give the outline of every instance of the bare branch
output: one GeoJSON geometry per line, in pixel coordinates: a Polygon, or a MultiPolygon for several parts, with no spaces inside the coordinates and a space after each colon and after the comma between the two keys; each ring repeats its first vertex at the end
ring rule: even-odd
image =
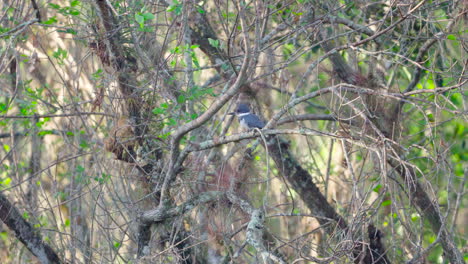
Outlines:
{"type": "Polygon", "coordinates": [[[41,263],[63,263],[60,259],[55,251],[49,245],[45,243],[37,232],[31,225],[31,224],[24,219],[22,215],[17,208],[13,205],[11,203],[3,193],[0,193],[0,219],[14,232],[16,237],[36,256],[41,263]]]}
{"type": "Polygon", "coordinates": [[[170,208],[163,206],[159,206],[158,208],[144,212],[141,217],[141,219],[145,224],[152,223],[161,222],[175,217],[184,215],[192,210],[197,206],[216,201],[222,198],[225,194],[224,192],[212,191],[198,194],[197,196],[193,197],[186,202],[178,206],[170,208]]]}
{"type": "Polygon", "coordinates": [[[232,192],[230,190],[227,194],[228,199],[234,204],[238,205],[243,211],[250,215],[251,218],[247,226],[246,242],[253,246],[263,259],[264,263],[268,263],[269,258],[276,263],[285,263],[283,260],[267,250],[265,246],[265,242],[263,238],[265,217],[262,210],[253,208],[250,203],[236,195],[232,192]]]}

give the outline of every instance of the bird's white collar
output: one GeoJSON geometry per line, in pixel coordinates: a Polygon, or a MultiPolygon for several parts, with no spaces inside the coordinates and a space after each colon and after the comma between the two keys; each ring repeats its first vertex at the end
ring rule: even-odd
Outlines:
{"type": "Polygon", "coordinates": [[[247,113],[242,113],[236,115],[239,117],[241,117],[246,116],[250,114],[248,111],[247,113]]]}

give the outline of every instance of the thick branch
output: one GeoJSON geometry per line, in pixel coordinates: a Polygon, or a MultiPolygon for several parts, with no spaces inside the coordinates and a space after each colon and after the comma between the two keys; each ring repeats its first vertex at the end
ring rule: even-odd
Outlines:
{"type": "MultiPolygon", "coordinates": [[[[434,45],[445,33],[446,32],[442,31],[436,34],[435,34],[433,38],[428,39],[420,48],[416,58],[415,62],[419,64],[424,64],[423,59],[426,54],[432,45],[434,45]]],[[[421,77],[421,73],[423,69],[423,68],[419,67],[415,67],[412,75],[413,77],[410,83],[404,91],[405,93],[411,91],[415,88],[421,77]]],[[[453,26],[455,21],[456,20],[451,20],[447,26],[447,31],[449,32],[453,26]]]]}
{"type": "Polygon", "coordinates": [[[301,115],[296,115],[288,116],[284,118],[279,120],[277,123],[278,126],[284,124],[299,121],[316,120],[335,121],[339,121],[345,123],[351,123],[352,120],[350,120],[340,119],[333,115],[323,114],[299,114],[301,115]]]}
{"type": "Polygon", "coordinates": [[[175,217],[184,215],[192,210],[197,206],[215,201],[222,198],[225,194],[222,192],[213,191],[209,192],[202,193],[192,198],[186,202],[178,206],[170,208],[164,205],[164,203],[160,203],[160,206],[155,209],[147,211],[142,214],[140,218],[140,222],[138,228],[137,240],[138,248],[137,256],[141,257],[149,253],[148,244],[151,238],[151,225],[156,223],[165,221],[175,217]]]}
{"type": "Polygon", "coordinates": [[[144,212],[141,217],[142,221],[147,224],[150,223],[161,222],[175,217],[180,216],[192,210],[199,205],[204,204],[215,201],[220,199],[224,196],[224,192],[213,191],[209,192],[202,193],[190,199],[186,202],[178,206],[170,208],[163,206],[159,206],[158,208],[144,212]]]}
{"type": "MultiPolygon", "coordinates": [[[[452,263],[464,263],[460,252],[456,246],[453,239],[442,224],[441,216],[438,210],[436,203],[431,200],[425,191],[420,185],[416,175],[411,168],[404,168],[394,160],[388,160],[389,164],[398,171],[400,175],[408,185],[410,192],[413,205],[419,208],[424,218],[428,219],[431,224],[433,231],[440,236],[442,246],[446,254],[452,263]]],[[[339,77],[344,81],[349,82],[354,85],[360,85],[359,79],[354,80],[355,73],[351,71],[349,67],[341,56],[339,54],[331,59],[335,69],[340,69],[342,73],[338,72],[339,77]]],[[[393,28],[404,20],[425,2],[421,1],[400,19],[388,27],[370,37],[356,43],[352,44],[353,47],[361,44],[367,40],[374,39],[393,28]]],[[[423,46],[423,51],[418,54],[419,59],[418,62],[432,44],[432,40],[428,40],[423,46]]],[[[399,106],[395,112],[398,114],[400,113],[399,108],[404,102],[404,97],[400,96],[394,96],[400,99],[399,106]]],[[[330,42],[323,47],[327,50],[334,49],[330,42]]],[[[410,92],[413,84],[410,85],[405,92],[410,92]]],[[[420,76],[415,76],[412,81],[418,81],[420,76]]],[[[393,124],[383,124],[384,127],[391,127],[393,124]]],[[[416,73],[421,72],[416,69],[416,73]]],[[[383,120],[388,122],[390,120],[383,120]]]]}
{"type": "Polygon", "coordinates": [[[179,144],[182,137],[187,133],[199,127],[212,118],[234,95],[238,93],[241,87],[247,79],[247,75],[250,62],[250,49],[251,51],[249,40],[247,33],[247,27],[244,15],[244,11],[240,11],[239,13],[244,39],[244,50],[245,52],[241,69],[234,83],[222,96],[218,97],[204,113],[194,120],[181,126],[174,133],[171,142],[171,147],[170,162],[168,171],[166,174],[163,185],[161,189],[161,200],[166,199],[169,184],[173,179],[178,169],[176,165],[179,157],[179,144]]]}
{"type": "Polygon", "coordinates": [[[284,261],[272,253],[267,250],[263,237],[265,226],[264,224],[265,220],[264,213],[261,209],[256,209],[247,201],[234,194],[233,192],[229,191],[227,194],[229,201],[238,206],[246,213],[250,215],[250,220],[247,226],[246,237],[246,242],[252,246],[260,255],[265,263],[269,263],[268,260],[270,259],[277,263],[285,263],[284,261]]]}
{"type": "MultiPolygon", "coordinates": [[[[138,124],[140,118],[141,98],[139,98],[139,93],[133,84],[137,83],[135,76],[132,72],[135,67],[135,63],[134,59],[126,57],[123,49],[119,24],[116,20],[107,0],[96,0],[98,9],[101,16],[101,22],[104,26],[107,35],[107,39],[104,43],[109,54],[111,64],[118,74],[117,77],[121,94],[125,97],[125,101],[130,118],[138,125],[134,128],[138,137],[142,137],[142,129],[138,124]]],[[[105,58],[101,58],[104,64],[105,58]]]]}
{"type": "Polygon", "coordinates": [[[387,161],[399,174],[407,185],[409,197],[414,206],[418,207],[422,215],[430,222],[433,232],[439,236],[441,244],[444,250],[446,257],[450,259],[450,263],[459,264],[465,263],[462,254],[458,249],[451,234],[449,232],[442,220],[440,211],[436,202],[432,201],[417,179],[417,175],[412,167],[402,165],[396,159],[388,159],[387,161]]]}
{"type": "MultiPolygon", "coordinates": [[[[280,172],[288,181],[299,194],[311,211],[320,216],[320,223],[325,225],[327,230],[331,235],[333,232],[333,227],[329,224],[333,222],[337,223],[339,228],[345,232],[347,229],[347,225],[344,220],[327,201],[318,188],[312,180],[312,176],[303,168],[299,164],[291,153],[287,144],[276,142],[276,137],[269,143],[269,154],[274,160],[280,172]]],[[[267,125],[266,128],[271,128],[288,109],[301,102],[308,99],[302,96],[299,100],[293,99],[291,103],[280,111],[267,125]]],[[[349,48],[348,44],[331,50],[316,62],[317,64],[323,60],[331,54],[335,53],[339,50],[349,48]]],[[[322,89],[314,93],[308,95],[309,99],[331,91],[337,87],[333,87],[326,89],[322,89]]],[[[186,148],[181,154],[177,163],[181,165],[191,148],[186,148]]],[[[383,259],[380,254],[374,259],[383,259]]],[[[386,252],[379,249],[374,252],[386,252]]],[[[214,54],[207,53],[206,55],[210,57],[214,54]]],[[[194,38],[195,41],[200,38],[194,38]]],[[[199,43],[201,46],[205,43],[199,43]]]]}
{"type": "Polygon", "coordinates": [[[31,225],[31,224],[24,219],[18,209],[13,205],[10,202],[3,193],[0,193],[0,219],[14,232],[16,237],[38,258],[41,263],[62,263],[57,254],[50,246],[45,243],[37,232],[31,225]]]}

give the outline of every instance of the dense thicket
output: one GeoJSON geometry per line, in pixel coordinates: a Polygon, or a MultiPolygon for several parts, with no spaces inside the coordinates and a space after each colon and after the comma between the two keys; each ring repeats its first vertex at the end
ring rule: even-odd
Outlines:
{"type": "Polygon", "coordinates": [[[43,1],[4,0],[0,7],[0,218],[3,223],[0,235],[0,254],[3,263],[275,263],[464,263],[466,243],[468,153],[467,138],[467,1],[330,1],[326,0],[256,1],[161,1],[93,0],[43,1]],[[262,130],[244,131],[231,113],[242,102],[267,123],[262,130]]]}

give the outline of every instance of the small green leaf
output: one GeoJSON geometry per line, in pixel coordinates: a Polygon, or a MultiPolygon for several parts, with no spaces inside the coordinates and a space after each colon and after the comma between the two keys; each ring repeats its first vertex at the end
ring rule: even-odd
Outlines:
{"type": "Polygon", "coordinates": [[[69,28],[65,30],[57,30],[57,32],[65,33],[74,35],[78,34],[76,33],[78,32],[73,29],[69,28]]]}
{"type": "Polygon", "coordinates": [[[390,200],[387,200],[383,201],[381,205],[384,206],[388,206],[392,204],[392,201],[390,200]]]}
{"type": "Polygon", "coordinates": [[[67,227],[69,227],[71,223],[69,219],[66,219],[64,225],[67,227]]]}
{"type": "Polygon", "coordinates": [[[452,40],[457,40],[456,36],[452,34],[448,34],[450,35],[447,35],[447,39],[452,40]]]}
{"type": "Polygon", "coordinates": [[[79,173],[83,173],[85,170],[85,168],[80,165],[79,164],[76,168],[76,172],[79,173]]]}
{"type": "Polygon", "coordinates": [[[69,11],[70,14],[74,16],[76,16],[80,15],[80,11],[73,9],[69,11]]]}
{"type": "Polygon", "coordinates": [[[420,218],[419,214],[415,213],[414,212],[411,216],[411,221],[414,222],[418,221],[420,218]]]}
{"type": "Polygon", "coordinates": [[[50,18],[46,21],[42,23],[48,25],[50,25],[55,23],[59,21],[57,20],[56,16],[54,16],[50,18]]]}
{"type": "Polygon", "coordinates": [[[0,233],[0,238],[1,238],[3,242],[7,242],[8,240],[8,233],[5,231],[1,232],[0,233]]]}
{"type": "Polygon", "coordinates": [[[169,118],[167,123],[166,124],[170,126],[176,126],[177,125],[177,121],[173,118],[169,118]]]}
{"type": "Polygon", "coordinates": [[[145,20],[151,20],[155,18],[154,14],[150,13],[145,13],[141,15],[143,16],[145,20]]]}
{"type": "Polygon", "coordinates": [[[72,2],[71,0],[70,6],[73,7],[77,6],[81,4],[81,2],[77,0],[73,0],[72,2]]]}
{"type": "Polygon", "coordinates": [[[10,146],[6,144],[4,144],[3,147],[6,152],[9,152],[10,150],[10,146]]]}
{"type": "Polygon", "coordinates": [[[144,20],[145,20],[143,16],[139,14],[135,14],[135,20],[140,26],[142,29],[144,26],[144,20]]]}
{"type": "Polygon", "coordinates": [[[373,191],[377,193],[379,192],[379,191],[382,187],[381,183],[380,185],[379,183],[374,189],[373,187],[373,191]]]}
{"type": "Polygon", "coordinates": [[[204,14],[205,12],[205,10],[201,7],[196,6],[198,7],[196,7],[197,10],[200,14],[204,14]]]}
{"type": "Polygon", "coordinates": [[[53,134],[53,131],[49,130],[42,130],[44,131],[40,131],[38,132],[38,136],[43,136],[51,134],[53,134]]]}
{"type": "Polygon", "coordinates": [[[12,181],[10,177],[5,178],[4,180],[0,180],[0,185],[4,185],[2,186],[7,187],[10,185],[11,181],[12,181]]]}
{"type": "Polygon", "coordinates": [[[89,147],[89,145],[87,141],[83,140],[82,139],[79,145],[82,149],[85,149],[89,147]]]}
{"type": "Polygon", "coordinates": [[[219,48],[219,40],[213,40],[215,39],[208,38],[209,44],[214,47],[217,48],[219,48]]]}
{"type": "Polygon", "coordinates": [[[180,105],[181,104],[185,103],[186,99],[184,95],[182,95],[182,94],[178,96],[177,101],[180,105]]]}
{"type": "Polygon", "coordinates": [[[431,113],[427,114],[427,115],[429,122],[434,122],[435,120],[434,115],[431,113]]]}
{"type": "Polygon", "coordinates": [[[157,107],[153,109],[152,112],[153,114],[157,115],[164,114],[165,112],[165,110],[161,108],[157,107]]]}
{"type": "Polygon", "coordinates": [[[115,242],[113,246],[114,246],[115,250],[116,249],[120,248],[121,244],[120,242],[115,242]]]}
{"type": "Polygon", "coordinates": [[[177,15],[180,15],[182,11],[182,4],[180,4],[180,2],[176,0],[174,0],[174,3],[172,5],[168,6],[169,7],[165,10],[168,12],[173,12],[177,15]]]}
{"type": "Polygon", "coordinates": [[[297,208],[296,207],[293,211],[293,214],[297,214],[295,215],[300,214],[300,210],[297,208]]]}
{"type": "Polygon", "coordinates": [[[61,6],[57,4],[49,3],[48,5],[54,9],[60,9],[61,7],[61,6]]]}
{"type": "Polygon", "coordinates": [[[192,54],[192,58],[193,64],[194,64],[196,68],[200,68],[200,65],[197,58],[196,58],[194,54],[192,54]]]}

